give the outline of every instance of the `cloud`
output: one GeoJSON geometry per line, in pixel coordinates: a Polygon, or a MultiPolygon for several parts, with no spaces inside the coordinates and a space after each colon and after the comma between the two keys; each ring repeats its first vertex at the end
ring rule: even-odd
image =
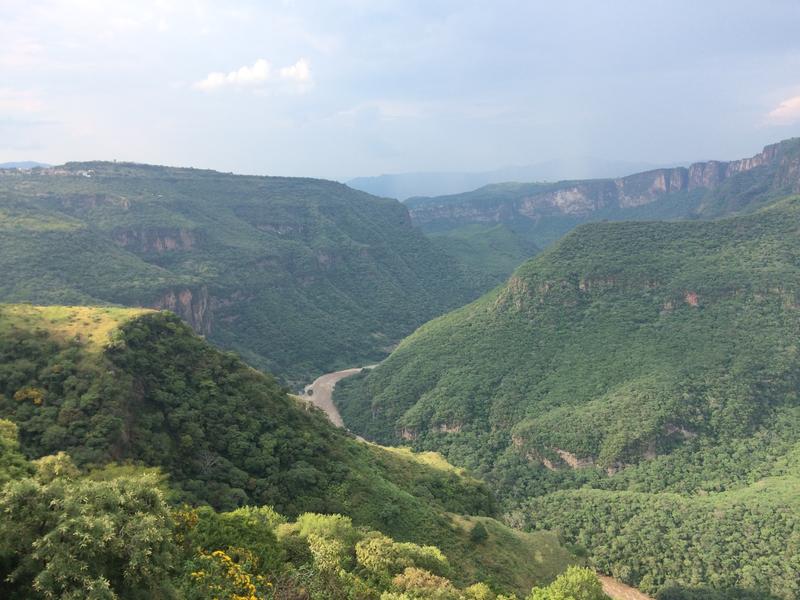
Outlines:
{"type": "Polygon", "coordinates": [[[211,91],[223,87],[242,87],[258,85],[266,82],[270,78],[271,67],[270,63],[264,59],[259,59],[251,66],[243,66],[236,70],[227,73],[219,72],[212,72],[204,79],[194,84],[194,88],[204,91],[211,91]]]}
{"type": "Polygon", "coordinates": [[[300,83],[308,83],[311,79],[311,75],[310,66],[307,60],[301,58],[293,65],[281,68],[279,72],[281,78],[287,80],[294,81],[300,83]]]}
{"type": "Polygon", "coordinates": [[[212,72],[204,79],[195,83],[193,87],[199,90],[209,92],[225,87],[243,88],[248,87],[262,87],[270,82],[284,82],[301,85],[304,90],[311,82],[311,71],[309,62],[302,58],[292,65],[281,68],[274,75],[270,62],[260,57],[252,66],[243,66],[227,73],[221,72],[212,72]]]}
{"type": "Polygon", "coordinates": [[[767,117],[770,122],[777,124],[788,124],[800,121],[800,96],[796,96],[783,101],[774,109],[768,113],[767,117]]]}

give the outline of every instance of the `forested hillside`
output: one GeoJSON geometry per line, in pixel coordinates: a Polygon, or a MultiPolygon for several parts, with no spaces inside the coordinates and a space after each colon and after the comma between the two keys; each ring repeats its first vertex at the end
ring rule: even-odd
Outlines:
{"type": "MultiPolygon", "coordinates": [[[[498,591],[527,592],[533,584],[549,582],[573,559],[550,533],[517,533],[495,521],[496,505],[486,486],[432,454],[419,455],[359,442],[340,429],[335,429],[321,412],[289,394],[270,377],[248,367],[234,355],[215,350],[172,314],[128,309],[16,305],[0,307],[0,417],[14,424],[13,444],[4,446],[0,468],[10,468],[1,485],[28,472],[9,450],[19,440],[18,452],[30,460],[66,452],[77,468],[90,473],[100,469],[104,479],[138,472],[138,466],[161,469],[172,502],[232,511],[241,506],[269,506],[291,519],[308,512],[345,515],[357,527],[374,529],[401,541],[437,545],[459,568],[435,571],[461,585],[487,580],[498,591]],[[470,537],[478,524],[484,535],[478,543],[470,537]]],[[[40,499],[65,492],[62,486],[27,492],[40,499]]]]}
{"type": "Polygon", "coordinates": [[[797,341],[800,334],[800,197],[790,197],[752,214],[716,221],[603,223],[584,225],[517,270],[506,285],[463,308],[428,323],[403,342],[387,360],[371,372],[340,383],[335,398],[346,424],[361,435],[384,442],[406,442],[419,449],[439,449],[455,464],[471,467],[490,481],[522,524],[558,528],[569,542],[586,548],[594,564],[652,592],[672,586],[765,590],[779,598],[796,598],[800,513],[794,491],[800,476],[797,390],[800,378],[797,341]]]}
{"type": "Polygon", "coordinates": [[[0,301],[72,304],[108,303],[171,309],[215,343],[240,353],[250,364],[297,381],[328,370],[381,359],[393,344],[428,319],[473,299],[485,282],[468,280],[456,264],[411,226],[406,208],[396,201],[377,198],[325,180],[236,176],[210,171],[111,163],[71,163],[58,168],[0,172],[0,301]]]}
{"type": "Polygon", "coordinates": [[[716,218],[755,210],[783,196],[800,192],[800,138],[793,138],[767,147],[754,157],[731,162],[713,161],[694,163],[688,167],[662,168],[613,179],[597,179],[531,183],[498,183],[465,193],[432,197],[411,198],[406,202],[414,223],[430,234],[439,247],[457,256],[466,265],[500,284],[513,269],[540,249],[547,246],[581,223],[600,221],[716,218]]]}
{"type": "MultiPolygon", "coordinates": [[[[218,512],[208,507],[177,506],[170,501],[170,491],[157,470],[138,467],[108,467],[83,474],[65,452],[27,462],[19,451],[14,423],[0,419],[0,574],[0,594],[9,599],[44,598],[238,600],[344,600],[355,598],[366,600],[517,600],[516,593],[498,594],[495,590],[504,585],[497,581],[468,583],[476,574],[463,556],[446,555],[436,546],[397,541],[376,530],[356,524],[347,516],[304,513],[292,521],[266,505],[218,512]]],[[[464,522],[471,527],[470,544],[473,552],[494,553],[500,547],[514,551],[515,574],[533,571],[525,558],[541,556],[543,536],[514,533],[490,519],[464,522]]],[[[532,588],[531,599],[561,600],[565,593],[588,600],[605,600],[598,578],[588,569],[570,566],[549,585],[532,588]]]]}

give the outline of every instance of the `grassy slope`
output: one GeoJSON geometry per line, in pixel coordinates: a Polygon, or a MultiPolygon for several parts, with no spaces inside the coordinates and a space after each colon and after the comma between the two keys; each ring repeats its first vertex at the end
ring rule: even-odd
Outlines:
{"type": "MultiPolygon", "coordinates": [[[[466,465],[488,478],[512,507],[529,496],[539,497],[526,523],[540,522],[568,530],[564,524],[578,518],[584,493],[604,498],[609,521],[569,529],[568,540],[588,545],[597,564],[652,592],[672,577],[685,584],[699,584],[692,566],[660,569],[658,552],[643,550],[655,540],[647,533],[636,553],[602,531],[620,531],[629,516],[614,512],[634,490],[649,497],[642,523],[652,516],[663,494],[679,494],[699,509],[684,519],[676,509],[669,540],[690,534],[691,524],[736,493],[750,511],[753,499],[762,497],[788,511],[787,522],[797,524],[800,506],[784,502],[783,485],[796,486],[795,480],[777,479],[757,493],[757,482],[766,477],[800,475],[796,467],[781,467],[798,443],[797,413],[800,270],[800,198],[790,198],[754,214],[714,222],[608,223],[583,226],[515,272],[509,283],[472,304],[429,323],[407,338],[385,362],[369,373],[341,383],[334,398],[352,430],[388,443],[407,438],[418,448],[440,450],[455,464],[466,465]],[[567,451],[596,465],[576,470],[569,469],[557,451],[567,451]],[[630,562],[653,561],[647,568],[630,571],[630,562]],[[605,490],[568,492],[584,485],[605,490]],[[607,559],[607,545],[617,549],[607,559]],[[543,467],[546,458],[557,470],[543,467]]],[[[768,554],[773,543],[785,545],[793,558],[800,554],[789,525],[767,540],[752,535],[749,548],[731,550],[737,566],[705,565],[719,584],[773,585],[758,556],[768,554]]],[[[791,599],[786,570],[775,576],[773,592],[791,599]]],[[[708,529],[702,542],[710,547],[724,543],[724,529],[708,529]]]]}
{"type": "Polygon", "coordinates": [[[295,378],[381,358],[386,348],[426,320],[475,296],[478,283],[467,281],[453,261],[410,225],[406,209],[396,201],[378,198],[323,180],[236,176],[208,171],[103,163],[70,164],[61,175],[12,173],[0,178],[0,269],[6,275],[0,283],[0,301],[70,304],[107,302],[128,305],[153,306],[171,294],[192,293],[192,302],[175,310],[218,343],[239,352],[253,365],[295,378]],[[79,174],[92,168],[92,178],[79,174]]]}
{"type": "Polygon", "coordinates": [[[22,450],[31,458],[65,449],[83,466],[90,467],[113,461],[129,461],[164,468],[179,499],[210,504],[225,510],[244,503],[270,504],[292,517],[306,511],[347,514],[359,525],[372,526],[397,539],[440,545],[455,564],[464,565],[458,581],[476,577],[492,580],[501,588],[525,592],[533,582],[549,581],[573,559],[548,533],[534,537],[509,530],[492,519],[496,507],[485,485],[433,453],[421,454],[359,442],[329,424],[323,414],[295,401],[269,377],[245,366],[234,356],[216,351],[171,315],[130,309],[16,305],[0,305],[0,415],[18,423],[22,450]],[[490,553],[477,550],[464,524],[481,517],[488,523],[490,553]],[[526,552],[531,560],[521,565],[526,552]]]}
{"type": "Polygon", "coordinates": [[[71,341],[79,341],[87,352],[95,353],[103,351],[110,341],[114,331],[131,319],[150,312],[150,310],[112,307],[64,306],[59,305],[41,306],[25,304],[3,306],[0,324],[0,335],[7,335],[14,329],[21,329],[46,331],[48,336],[61,343],[67,343],[71,341]]]}

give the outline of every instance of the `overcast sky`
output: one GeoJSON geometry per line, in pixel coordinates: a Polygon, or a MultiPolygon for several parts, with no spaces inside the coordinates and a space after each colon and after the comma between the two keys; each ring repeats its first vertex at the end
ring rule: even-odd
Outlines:
{"type": "Polygon", "coordinates": [[[482,170],[580,156],[658,163],[754,155],[764,144],[800,134],[800,0],[606,0],[488,1],[386,0],[296,1],[198,0],[0,0],[0,161],[31,159],[54,163],[88,159],[116,159],[263,174],[304,175],[334,178],[422,170],[482,170]]]}

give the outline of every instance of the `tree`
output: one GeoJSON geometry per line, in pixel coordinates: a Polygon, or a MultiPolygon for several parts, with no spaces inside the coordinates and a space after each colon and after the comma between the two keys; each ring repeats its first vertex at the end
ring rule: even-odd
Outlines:
{"type": "Polygon", "coordinates": [[[571,566],[548,586],[543,588],[534,588],[527,600],[609,600],[608,596],[603,592],[601,583],[594,572],[587,568],[571,566]]]}
{"type": "Polygon", "coordinates": [[[0,487],[8,481],[27,475],[32,471],[31,467],[22,454],[19,449],[18,432],[17,426],[11,421],[0,419],[0,487]]]}
{"type": "Polygon", "coordinates": [[[0,558],[12,567],[8,576],[15,593],[20,597],[116,599],[163,599],[175,597],[170,582],[177,551],[173,538],[173,521],[157,476],[151,473],[124,476],[107,481],[73,478],[76,471],[66,454],[38,460],[36,476],[8,483],[0,494],[0,558]]]}
{"type": "Polygon", "coordinates": [[[476,544],[480,544],[484,542],[488,537],[488,533],[486,528],[481,522],[477,522],[471,530],[470,535],[470,540],[476,544]]]}

